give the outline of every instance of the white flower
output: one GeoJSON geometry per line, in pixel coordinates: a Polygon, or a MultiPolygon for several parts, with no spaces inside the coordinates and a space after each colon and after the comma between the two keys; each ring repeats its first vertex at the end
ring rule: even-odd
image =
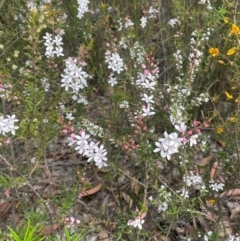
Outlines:
{"type": "Polygon", "coordinates": [[[142,108],[142,116],[150,116],[155,114],[154,110],[153,112],[154,108],[148,105],[147,107],[142,108]]]}
{"type": "Polygon", "coordinates": [[[158,206],[158,212],[160,213],[161,212],[165,212],[168,208],[168,204],[165,202],[163,203],[162,204],[158,206]]]}
{"type": "Polygon", "coordinates": [[[46,50],[45,54],[47,58],[52,57],[53,57],[55,53],[58,56],[56,57],[63,56],[63,48],[60,46],[63,44],[62,41],[62,37],[59,35],[55,36],[54,41],[52,35],[53,34],[45,33],[47,34],[43,37],[45,40],[45,41],[44,45],[46,46],[46,50]]]}
{"type": "Polygon", "coordinates": [[[118,53],[113,53],[111,54],[108,50],[105,54],[105,61],[108,65],[108,68],[112,70],[113,72],[117,72],[119,75],[123,70],[124,64],[123,60],[118,53]]]}
{"type": "Polygon", "coordinates": [[[203,181],[201,176],[192,174],[190,175],[186,175],[186,173],[183,177],[183,179],[187,186],[192,186],[196,189],[201,189],[203,181]]]}
{"type": "Polygon", "coordinates": [[[99,167],[100,168],[104,166],[106,166],[108,165],[104,162],[107,161],[107,151],[105,150],[103,145],[99,146],[101,147],[96,146],[95,149],[95,153],[94,157],[95,165],[99,167]]]}
{"type": "Polygon", "coordinates": [[[192,181],[191,176],[184,175],[183,177],[183,181],[187,184],[186,185],[190,187],[192,185],[192,181]]]}
{"type": "Polygon", "coordinates": [[[146,102],[147,104],[154,103],[153,96],[153,95],[148,96],[147,94],[143,94],[143,96],[141,100],[146,102]]]}
{"type": "Polygon", "coordinates": [[[7,118],[5,118],[2,116],[0,116],[0,134],[5,135],[7,135],[5,134],[11,132],[12,135],[15,135],[15,130],[16,130],[20,127],[16,126],[15,127],[15,122],[19,121],[14,117],[16,117],[15,114],[11,116],[7,115],[7,118]]]}
{"type": "Polygon", "coordinates": [[[116,78],[112,75],[110,75],[109,78],[108,82],[112,87],[118,83],[116,80],[116,78]]]}
{"type": "Polygon", "coordinates": [[[89,145],[85,146],[87,147],[84,152],[83,154],[88,157],[88,162],[92,161],[93,159],[94,161],[95,153],[96,143],[92,142],[90,142],[89,145]]]}
{"type": "Polygon", "coordinates": [[[127,224],[136,228],[136,227],[141,230],[142,229],[142,225],[145,221],[142,219],[140,219],[139,217],[134,220],[129,220],[127,224]]]}
{"type": "Polygon", "coordinates": [[[63,56],[65,55],[61,52],[63,52],[63,48],[61,46],[57,46],[55,49],[55,51],[53,51],[54,55],[55,53],[57,57],[62,56],[63,56]]]}
{"type": "Polygon", "coordinates": [[[228,239],[225,241],[240,241],[240,237],[236,237],[233,235],[229,235],[228,239]]]}
{"type": "Polygon", "coordinates": [[[204,4],[208,1],[206,0],[201,0],[197,3],[202,4],[204,4]]]}
{"type": "Polygon", "coordinates": [[[68,146],[72,146],[76,144],[76,141],[75,134],[72,134],[71,136],[67,138],[69,142],[68,145],[68,146]]]}
{"type": "Polygon", "coordinates": [[[183,123],[180,123],[180,125],[175,125],[175,129],[182,133],[182,135],[184,135],[186,131],[186,127],[187,128],[185,124],[186,123],[181,122],[183,123]]]}
{"type": "Polygon", "coordinates": [[[85,13],[89,11],[88,4],[89,4],[89,0],[77,0],[78,4],[78,12],[77,16],[80,20],[82,18],[85,13]]]}
{"type": "Polygon", "coordinates": [[[198,136],[197,134],[193,135],[192,135],[189,140],[190,142],[190,147],[197,144],[197,140],[196,140],[198,136]]]}
{"type": "Polygon", "coordinates": [[[181,23],[179,19],[178,18],[174,18],[174,19],[169,20],[168,24],[169,24],[173,27],[177,24],[180,26],[181,23]]]}
{"type": "Polygon", "coordinates": [[[178,134],[176,133],[172,133],[168,135],[168,134],[165,130],[164,135],[165,138],[159,138],[158,142],[157,142],[154,144],[158,147],[155,149],[154,148],[154,152],[160,152],[161,156],[163,157],[167,157],[168,160],[170,160],[172,154],[176,153],[178,152],[178,148],[181,144],[182,146],[182,138],[178,138],[178,134]]]}
{"type": "Polygon", "coordinates": [[[212,190],[218,192],[219,190],[223,190],[224,184],[222,183],[218,183],[213,180],[209,181],[210,185],[209,186],[212,190]]]}
{"type": "Polygon", "coordinates": [[[66,115],[66,119],[70,120],[70,121],[75,119],[72,115],[72,113],[67,113],[66,115]]]}
{"type": "Polygon", "coordinates": [[[119,105],[120,108],[123,109],[125,108],[126,109],[130,108],[129,107],[129,102],[127,101],[122,101],[119,105]]]}
{"type": "Polygon", "coordinates": [[[184,199],[189,198],[189,191],[184,188],[183,188],[181,192],[181,195],[184,199]]]}
{"type": "Polygon", "coordinates": [[[62,77],[61,82],[62,83],[61,85],[63,88],[64,86],[66,91],[70,90],[74,93],[78,93],[80,91],[79,90],[83,89],[88,86],[87,82],[87,78],[91,77],[83,70],[81,66],[78,66],[77,61],[77,59],[69,58],[65,61],[66,67],[64,70],[64,74],[61,74],[62,77]]]}
{"type": "Polygon", "coordinates": [[[55,39],[53,41],[57,46],[59,46],[63,44],[62,41],[62,37],[59,35],[55,36],[55,39]]]}
{"type": "Polygon", "coordinates": [[[155,90],[156,82],[152,77],[151,73],[150,75],[149,73],[147,76],[141,84],[142,87],[149,90],[155,90]]]}
{"type": "Polygon", "coordinates": [[[125,28],[128,28],[130,26],[134,26],[134,23],[129,19],[127,19],[125,23],[125,28]]]}
{"type": "Polygon", "coordinates": [[[140,26],[143,28],[145,28],[147,23],[147,18],[145,17],[143,17],[139,20],[141,21],[140,26]]]}

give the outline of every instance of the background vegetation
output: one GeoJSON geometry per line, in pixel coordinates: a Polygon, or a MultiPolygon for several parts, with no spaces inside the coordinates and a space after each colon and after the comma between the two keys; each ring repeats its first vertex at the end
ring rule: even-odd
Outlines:
{"type": "Polygon", "coordinates": [[[0,240],[70,240],[139,240],[172,241],[176,240],[239,241],[240,183],[240,152],[239,143],[240,113],[239,109],[240,97],[239,66],[240,6],[238,0],[150,0],[114,0],[109,1],[85,0],[0,0],[0,192],[0,240]]]}

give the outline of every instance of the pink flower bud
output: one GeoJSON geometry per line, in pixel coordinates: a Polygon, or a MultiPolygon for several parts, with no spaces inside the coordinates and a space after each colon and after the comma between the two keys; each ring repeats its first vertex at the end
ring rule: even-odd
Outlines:
{"type": "Polygon", "coordinates": [[[207,128],[208,126],[209,128],[209,124],[206,122],[204,122],[203,125],[203,127],[207,128]]]}
{"type": "Polygon", "coordinates": [[[146,68],[143,72],[144,75],[147,75],[149,72],[146,68]]]}
{"type": "Polygon", "coordinates": [[[194,119],[193,124],[195,127],[199,125],[200,123],[201,122],[195,120],[194,119]]]}
{"type": "Polygon", "coordinates": [[[188,133],[188,135],[192,135],[192,131],[190,130],[186,133],[188,133]]]}
{"type": "Polygon", "coordinates": [[[68,132],[67,129],[62,129],[62,133],[66,134],[68,132]]]}
{"type": "Polygon", "coordinates": [[[187,139],[184,137],[183,136],[182,141],[184,144],[187,142],[187,139]]]}
{"type": "Polygon", "coordinates": [[[196,132],[197,134],[201,132],[201,130],[200,129],[196,129],[196,132]]]}

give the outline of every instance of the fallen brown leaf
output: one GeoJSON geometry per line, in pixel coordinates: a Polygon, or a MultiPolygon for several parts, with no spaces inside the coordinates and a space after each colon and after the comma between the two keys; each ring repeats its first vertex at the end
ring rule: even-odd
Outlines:
{"type": "Polygon", "coordinates": [[[132,207],[133,201],[131,197],[127,194],[123,192],[121,194],[124,200],[128,203],[130,208],[132,207]]]}
{"type": "Polygon", "coordinates": [[[91,195],[97,192],[101,189],[102,185],[103,184],[98,184],[98,185],[94,187],[87,190],[84,190],[80,193],[78,197],[81,198],[82,197],[91,195]]]}
{"type": "Polygon", "coordinates": [[[210,180],[213,180],[216,175],[217,177],[218,172],[220,167],[219,168],[219,163],[216,161],[215,161],[211,169],[210,174],[210,180]]]}
{"type": "Polygon", "coordinates": [[[200,161],[196,163],[196,165],[201,166],[202,166],[202,167],[207,165],[212,159],[214,157],[211,153],[210,155],[204,158],[200,161]]]}
{"type": "Polygon", "coordinates": [[[236,206],[238,207],[234,207],[231,211],[231,219],[233,219],[237,213],[238,214],[240,211],[240,206],[236,206]]]}
{"type": "Polygon", "coordinates": [[[47,235],[46,236],[51,234],[57,230],[59,226],[59,224],[48,224],[50,225],[46,225],[43,229],[42,231],[43,235],[47,235]]]}
{"type": "Polygon", "coordinates": [[[240,195],[240,189],[238,188],[234,188],[236,189],[231,189],[220,194],[220,197],[227,196],[235,196],[240,195]]]}
{"type": "Polygon", "coordinates": [[[3,216],[7,213],[11,206],[11,203],[9,202],[2,202],[4,203],[0,203],[0,215],[3,216]]]}
{"type": "Polygon", "coordinates": [[[224,236],[232,234],[233,232],[231,225],[229,221],[230,220],[225,220],[227,221],[220,221],[218,224],[218,234],[220,237],[224,237],[224,236]]]}

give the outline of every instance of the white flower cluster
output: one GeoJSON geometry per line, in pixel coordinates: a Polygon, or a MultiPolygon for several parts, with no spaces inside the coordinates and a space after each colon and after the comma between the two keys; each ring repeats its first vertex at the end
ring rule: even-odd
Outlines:
{"type": "Polygon", "coordinates": [[[157,211],[159,212],[157,213],[164,212],[168,209],[168,203],[164,202],[163,203],[159,205],[157,211]]]}
{"type": "Polygon", "coordinates": [[[43,37],[45,40],[45,41],[44,45],[46,46],[46,50],[45,54],[47,58],[52,57],[56,54],[57,57],[62,56],[64,56],[63,51],[63,49],[61,45],[63,45],[62,40],[62,38],[60,34],[54,37],[54,40],[52,35],[53,34],[51,34],[47,32],[45,36],[43,37]]]}
{"type": "Polygon", "coordinates": [[[159,12],[156,8],[155,10],[152,6],[146,11],[144,11],[147,16],[142,16],[140,20],[140,24],[141,28],[145,28],[147,24],[147,21],[152,18],[156,18],[156,17],[159,12]]]}
{"type": "Polygon", "coordinates": [[[119,105],[120,108],[123,109],[128,109],[129,107],[129,102],[124,100],[125,101],[122,101],[119,105]]]}
{"type": "Polygon", "coordinates": [[[103,132],[104,134],[103,128],[93,123],[87,119],[83,119],[81,122],[81,125],[80,126],[84,128],[82,129],[85,129],[92,135],[96,137],[102,138],[103,136],[103,132]]]}
{"type": "Polygon", "coordinates": [[[161,156],[165,158],[166,156],[169,161],[170,159],[172,154],[177,153],[178,151],[179,146],[183,145],[182,144],[182,138],[178,138],[178,134],[176,132],[169,134],[165,131],[164,133],[164,137],[166,138],[159,138],[158,142],[155,142],[155,144],[157,147],[158,148],[154,149],[155,154],[156,152],[160,152],[161,156]]]}
{"type": "Polygon", "coordinates": [[[15,135],[15,130],[16,130],[20,127],[16,126],[15,127],[15,122],[19,121],[15,118],[15,115],[9,116],[8,114],[6,119],[2,116],[0,116],[0,134],[4,135],[4,136],[8,133],[10,132],[12,135],[15,135]]]}
{"type": "MultiPolygon", "coordinates": [[[[208,233],[203,236],[203,241],[209,241],[213,239],[213,232],[212,231],[208,231],[210,232],[206,232],[208,233]]],[[[201,235],[198,235],[198,237],[201,237],[201,235]]]]}
{"type": "Polygon", "coordinates": [[[205,50],[206,42],[208,41],[210,34],[211,36],[211,31],[213,31],[213,29],[208,28],[206,32],[207,33],[196,31],[198,30],[194,30],[191,35],[190,44],[191,50],[188,58],[189,62],[189,72],[191,77],[190,81],[193,82],[196,76],[196,72],[197,72],[201,62],[202,62],[203,52],[205,50]]]}
{"type": "Polygon", "coordinates": [[[240,237],[237,237],[233,235],[229,235],[228,239],[225,241],[240,241],[240,237]]]}
{"type": "Polygon", "coordinates": [[[172,100],[172,104],[169,109],[170,109],[170,120],[173,125],[175,124],[179,124],[183,122],[186,122],[187,116],[184,114],[186,113],[185,108],[183,105],[183,103],[179,103],[179,99],[176,98],[174,103],[172,100]]]}
{"type": "Polygon", "coordinates": [[[124,63],[123,60],[118,53],[115,52],[111,53],[110,51],[106,51],[105,56],[105,61],[108,65],[108,69],[112,70],[113,72],[117,72],[119,74],[123,71],[124,67],[124,63]]]}
{"type": "Polygon", "coordinates": [[[180,26],[181,22],[180,22],[179,18],[173,18],[175,19],[170,19],[168,23],[170,25],[172,26],[170,27],[175,27],[175,25],[176,25],[180,26]]]}
{"type": "Polygon", "coordinates": [[[49,91],[50,85],[48,79],[45,77],[44,76],[41,80],[41,82],[45,92],[48,92],[49,91]]]}
{"type": "Polygon", "coordinates": [[[154,95],[153,97],[152,91],[155,90],[155,87],[157,83],[156,78],[157,72],[155,73],[156,75],[153,75],[151,72],[147,71],[147,73],[140,73],[137,78],[136,83],[137,86],[143,91],[145,91],[140,95],[142,95],[141,100],[145,102],[146,104],[147,105],[143,105],[140,115],[145,116],[150,116],[155,114],[154,107],[151,105],[154,104],[154,99],[153,101],[154,95]],[[147,92],[147,94],[145,93],[144,92],[147,92]]]}
{"type": "Polygon", "coordinates": [[[99,141],[98,143],[92,142],[94,141],[89,142],[88,140],[90,136],[83,131],[82,131],[80,135],[77,135],[73,134],[68,138],[69,142],[68,146],[75,146],[75,149],[78,153],[87,157],[89,162],[93,160],[98,168],[106,167],[107,165],[106,160],[107,162],[107,152],[104,147],[105,146],[101,145],[99,147],[99,141]]]}
{"type": "Polygon", "coordinates": [[[201,0],[197,3],[204,5],[207,4],[207,8],[208,10],[212,10],[212,6],[211,5],[210,0],[201,0]]]}
{"type": "MultiPolygon", "coordinates": [[[[136,60],[136,61],[139,65],[140,64],[144,62],[145,55],[146,57],[146,52],[143,46],[140,45],[139,42],[135,42],[132,48],[130,48],[130,55],[133,60],[137,59],[136,60]]],[[[136,65],[135,67],[137,67],[136,65]]]]}
{"type": "Polygon", "coordinates": [[[214,180],[210,180],[209,183],[210,183],[209,186],[212,190],[218,192],[219,190],[223,190],[224,184],[222,183],[215,182],[214,180]]]}
{"type": "Polygon", "coordinates": [[[146,74],[142,74],[141,72],[138,76],[138,79],[136,81],[136,85],[147,90],[155,90],[156,83],[157,85],[156,77],[149,72],[146,74]]]}
{"type": "Polygon", "coordinates": [[[84,15],[85,13],[89,11],[88,4],[89,4],[89,0],[77,0],[78,4],[78,12],[77,16],[80,20],[84,15]]]}
{"type": "Polygon", "coordinates": [[[148,18],[157,18],[155,17],[159,14],[159,10],[158,9],[154,9],[153,6],[150,6],[149,10],[148,11],[148,18]]]}
{"type": "Polygon", "coordinates": [[[76,94],[72,95],[72,99],[75,101],[77,101],[77,103],[81,103],[85,105],[88,105],[88,102],[85,96],[80,93],[74,93],[76,94]]]}
{"type": "Polygon", "coordinates": [[[118,44],[120,45],[118,46],[124,48],[122,49],[127,49],[128,47],[127,42],[127,38],[124,36],[122,36],[118,44]]]}
{"type": "Polygon", "coordinates": [[[142,224],[146,221],[140,218],[141,217],[137,217],[133,220],[129,220],[127,224],[127,225],[132,226],[135,228],[137,228],[141,230],[142,228],[142,224]]]}
{"type": "Polygon", "coordinates": [[[186,175],[186,174],[183,176],[183,180],[186,184],[188,187],[193,186],[194,188],[194,189],[198,190],[202,189],[202,186],[203,182],[202,177],[197,174],[197,175],[192,174],[194,173],[190,173],[190,175],[186,175]]]}
{"type": "Polygon", "coordinates": [[[164,212],[168,209],[169,205],[170,202],[172,201],[171,192],[168,192],[165,186],[162,185],[160,188],[159,192],[159,196],[153,199],[153,198],[151,195],[149,198],[149,202],[150,200],[152,204],[156,206],[157,206],[157,210],[160,214],[160,212],[164,212]]]}
{"type": "Polygon", "coordinates": [[[125,19],[125,23],[123,25],[123,21],[122,18],[118,19],[117,22],[119,24],[118,31],[122,31],[124,27],[125,30],[126,28],[134,26],[134,24],[128,17],[125,19]]]}
{"type": "Polygon", "coordinates": [[[140,24],[141,28],[145,28],[147,24],[147,17],[142,16],[140,20],[141,23],[140,24]]]}
{"type": "Polygon", "coordinates": [[[177,50],[173,55],[175,59],[176,68],[179,72],[182,76],[183,75],[182,71],[183,65],[182,67],[183,63],[183,58],[181,50],[177,50]]]}
{"type": "MultiPolygon", "coordinates": [[[[84,71],[83,72],[82,66],[80,66],[77,59],[72,58],[68,58],[65,62],[66,63],[66,67],[64,70],[64,74],[61,74],[62,77],[61,82],[62,83],[61,86],[65,88],[66,92],[67,91],[70,89],[74,94],[78,94],[79,90],[81,90],[88,86],[87,82],[87,78],[91,77],[84,71]]],[[[85,63],[82,63],[82,65],[85,65],[85,63]]]]}
{"type": "Polygon", "coordinates": [[[202,93],[194,99],[191,100],[192,104],[195,106],[200,106],[203,102],[207,102],[209,101],[209,97],[208,93],[202,93]]]}

